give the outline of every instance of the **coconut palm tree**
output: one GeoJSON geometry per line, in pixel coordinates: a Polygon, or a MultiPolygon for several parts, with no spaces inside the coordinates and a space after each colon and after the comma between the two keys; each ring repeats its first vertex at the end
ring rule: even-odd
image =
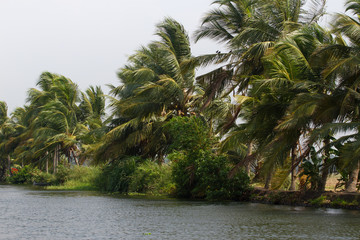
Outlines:
{"type": "Polygon", "coordinates": [[[237,136],[237,139],[242,139],[242,143],[256,146],[256,155],[251,154],[243,160],[248,164],[248,159],[254,160],[263,156],[262,160],[264,163],[263,167],[270,175],[274,168],[281,165],[289,164],[291,169],[291,190],[295,189],[295,174],[294,170],[297,164],[298,153],[301,143],[300,139],[304,137],[311,129],[312,119],[312,111],[304,106],[301,109],[296,103],[301,95],[308,94],[321,93],[330,88],[327,81],[326,83],[320,74],[322,68],[316,65],[316,61],[313,54],[319,45],[333,41],[331,35],[316,24],[313,24],[294,32],[276,43],[270,52],[263,58],[264,72],[262,75],[256,76],[250,81],[251,87],[246,95],[238,96],[237,98],[242,107],[240,115],[244,121],[239,129],[229,135],[231,137],[237,136]]]}
{"type": "Polygon", "coordinates": [[[80,92],[75,84],[69,78],[55,74],[46,72],[41,75],[37,84],[41,89],[30,89],[28,99],[29,104],[26,116],[30,123],[27,133],[27,142],[20,147],[22,147],[24,160],[28,162],[39,163],[48,158],[52,153],[54,160],[53,166],[55,171],[61,154],[65,155],[70,162],[72,160],[79,164],[78,159],[80,145],[79,136],[86,133],[88,129],[85,125],[80,122],[81,112],[78,106],[80,92]],[[32,154],[24,153],[25,151],[32,154]]]}
{"type": "Polygon", "coordinates": [[[7,170],[9,175],[11,175],[11,160],[10,156],[11,152],[7,146],[7,144],[10,138],[13,134],[14,130],[9,120],[10,120],[8,116],[8,108],[6,103],[2,101],[0,101],[0,146],[1,168],[1,172],[0,179],[3,179],[6,172],[7,170]]]}
{"type": "Polygon", "coordinates": [[[344,14],[337,14],[333,28],[334,33],[337,41],[336,43],[324,45],[318,52],[318,56],[322,59],[325,64],[323,75],[325,79],[336,78],[336,85],[330,96],[324,99],[324,101],[320,102],[319,107],[324,113],[320,115],[323,118],[324,126],[316,133],[321,136],[344,129],[351,133],[349,136],[343,136],[338,140],[326,145],[334,145],[340,143],[344,146],[341,147],[339,159],[342,163],[340,167],[349,169],[349,180],[345,190],[351,192],[356,191],[356,185],[358,180],[359,166],[359,160],[355,154],[348,153],[356,153],[357,149],[356,145],[357,139],[356,134],[358,130],[356,123],[359,122],[359,104],[358,100],[359,92],[359,64],[359,55],[360,37],[359,33],[360,27],[360,20],[359,16],[360,2],[357,0],[350,0],[346,2],[347,11],[351,12],[351,16],[344,14]]]}
{"type": "Polygon", "coordinates": [[[162,122],[167,121],[170,117],[175,115],[182,116],[190,116],[194,110],[195,76],[195,67],[191,61],[192,59],[189,38],[183,26],[171,18],[167,18],[158,25],[156,35],[161,39],[153,42],[146,47],[142,47],[132,56],[128,60],[129,63],[121,69],[118,74],[122,84],[117,87],[112,86],[111,94],[114,96],[111,99],[112,114],[114,118],[111,125],[111,130],[104,138],[97,152],[98,159],[105,157],[115,157],[129,152],[139,155],[147,155],[151,157],[161,159],[163,155],[165,136],[161,130],[162,122]]]}
{"type": "MultiPolygon", "coordinates": [[[[252,75],[259,75],[263,73],[264,67],[261,59],[274,45],[278,41],[285,37],[292,32],[298,30],[302,27],[314,23],[323,15],[324,11],[325,1],[311,1],[312,4],[307,11],[303,8],[305,1],[299,0],[263,1],[265,0],[217,0],[212,3],[218,7],[216,9],[208,12],[203,19],[201,27],[195,32],[196,41],[205,38],[209,38],[224,44],[230,52],[224,53],[219,52],[199,57],[197,59],[200,64],[205,65],[212,63],[224,65],[218,69],[203,76],[200,78],[206,78],[209,83],[204,107],[211,101],[214,96],[222,92],[227,85],[227,93],[235,89],[237,92],[245,94],[249,87],[249,83],[252,75]]],[[[234,116],[232,123],[233,124],[238,116],[234,116]]],[[[234,112],[239,114],[239,111],[234,112]]]]}

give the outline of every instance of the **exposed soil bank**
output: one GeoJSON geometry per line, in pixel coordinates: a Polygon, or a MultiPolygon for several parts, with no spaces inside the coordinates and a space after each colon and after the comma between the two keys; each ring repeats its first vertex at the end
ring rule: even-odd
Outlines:
{"type": "Polygon", "coordinates": [[[319,207],[334,208],[338,208],[353,209],[360,210],[360,193],[330,192],[317,192],[309,191],[305,192],[299,191],[289,191],[271,190],[267,190],[259,188],[256,188],[252,190],[249,198],[250,202],[254,202],[272,204],[287,205],[302,206],[319,207]]]}

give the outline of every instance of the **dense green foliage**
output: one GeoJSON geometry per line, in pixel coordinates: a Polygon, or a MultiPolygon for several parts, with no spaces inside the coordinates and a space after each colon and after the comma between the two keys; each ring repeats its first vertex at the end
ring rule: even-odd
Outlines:
{"type": "Polygon", "coordinates": [[[156,26],[157,40],[138,49],[118,72],[120,84],[110,88],[110,116],[105,115],[105,96],[100,87],[90,87],[83,93],[73,81],[63,76],[46,72],[41,74],[36,87],[29,90],[26,105],[17,109],[8,116],[6,103],[0,101],[0,181],[10,174],[9,169],[16,164],[26,166],[8,178],[12,183],[47,182],[82,189],[99,189],[103,191],[127,193],[131,191],[155,194],[175,194],[182,197],[217,199],[243,199],[251,181],[271,189],[271,183],[294,190],[301,188],[324,192],[327,179],[331,173],[342,174],[340,185],[348,192],[357,192],[360,164],[360,108],[360,76],[359,65],[360,1],[348,0],[346,6],[349,14],[337,14],[330,29],[322,28],[317,21],[324,15],[325,0],[314,0],[305,8],[305,0],[222,0],[212,2],[216,9],[206,13],[199,28],[195,33],[196,41],[207,38],[224,44],[228,52],[219,51],[196,57],[192,55],[189,36],[183,26],[172,18],[166,18],[156,26]],[[217,69],[196,78],[196,68],[216,64],[217,69]],[[101,170],[81,167],[84,163],[102,166],[101,170]],[[40,170],[54,175],[42,174],[40,170]]]}
{"type": "Polygon", "coordinates": [[[225,156],[218,156],[208,151],[201,150],[195,155],[194,155],[175,152],[169,156],[173,162],[173,176],[176,187],[177,196],[184,197],[216,199],[232,199],[234,200],[245,199],[250,189],[249,186],[250,180],[244,171],[240,170],[235,176],[230,177],[228,176],[231,169],[231,165],[229,165],[225,156]]]}
{"type": "Polygon", "coordinates": [[[17,169],[19,170],[15,172],[13,171],[12,175],[7,178],[7,181],[11,183],[18,184],[33,184],[34,182],[38,183],[49,184],[56,182],[56,178],[55,176],[51,174],[45,173],[36,168],[32,168],[32,167],[28,165],[17,169]]]}
{"type": "Polygon", "coordinates": [[[225,155],[218,155],[212,152],[213,141],[215,142],[204,122],[200,118],[196,117],[185,118],[181,117],[177,117],[170,120],[166,127],[171,137],[172,143],[169,147],[174,151],[168,156],[172,163],[173,176],[176,187],[176,192],[179,197],[186,197],[216,199],[238,199],[249,190],[249,177],[243,171],[239,171],[234,177],[228,177],[231,167],[230,163],[225,155]]]}
{"type": "Polygon", "coordinates": [[[171,172],[171,168],[168,164],[164,164],[160,165],[151,161],[145,161],[139,164],[134,172],[131,177],[131,182],[129,188],[130,192],[145,193],[155,195],[173,195],[175,189],[175,185],[173,182],[171,172]]]}
{"type": "Polygon", "coordinates": [[[137,163],[140,160],[136,157],[126,158],[117,160],[104,167],[98,183],[101,190],[111,192],[118,192],[125,193],[129,192],[129,188],[131,181],[131,175],[135,172],[137,163]]]}
{"type": "Polygon", "coordinates": [[[153,162],[135,157],[126,157],[113,162],[108,165],[103,167],[100,175],[97,180],[97,184],[102,191],[111,192],[128,193],[130,192],[145,193],[153,195],[169,195],[173,193],[174,189],[174,185],[172,182],[171,171],[171,167],[165,164],[161,165],[153,162]]]}

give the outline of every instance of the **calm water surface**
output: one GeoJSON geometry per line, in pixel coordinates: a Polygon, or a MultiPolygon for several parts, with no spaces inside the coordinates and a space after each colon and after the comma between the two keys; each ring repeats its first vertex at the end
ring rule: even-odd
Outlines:
{"type": "Polygon", "coordinates": [[[275,239],[327,239],[360,239],[360,212],[334,209],[314,209],[310,208],[241,203],[216,203],[168,200],[157,200],[122,198],[111,197],[93,193],[81,192],[44,191],[18,186],[0,186],[0,239],[275,239]]]}

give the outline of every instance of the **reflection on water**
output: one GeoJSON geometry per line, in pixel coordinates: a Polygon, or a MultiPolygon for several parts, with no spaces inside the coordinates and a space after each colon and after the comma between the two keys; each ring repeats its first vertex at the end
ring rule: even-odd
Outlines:
{"type": "Polygon", "coordinates": [[[216,203],[169,200],[156,200],[113,197],[90,192],[43,191],[19,186],[0,186],[0,239],[327,239],[359,239],[360,233],[360,212],[337,209],[316,209],[300,207],[280,206],[245,203],[216,203]]]}

